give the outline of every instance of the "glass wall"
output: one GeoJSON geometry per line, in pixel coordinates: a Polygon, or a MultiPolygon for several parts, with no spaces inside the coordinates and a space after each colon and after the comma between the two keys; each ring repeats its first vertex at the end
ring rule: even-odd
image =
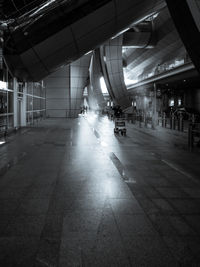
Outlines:
{"type": "MultiPolygon", "coordinates": [[[[14,128],[14,101],[17,101],[16,105],[19,105],[19,101],[24,103],[24,113],[26,109],[26,115],[25,122],[29,125],[34,123],[34,121],[45,117],[45,89],[42,82],[28,82],[28,83],[17,81],[17,98],[16,95],[14,100],[14,78],[11,74],[7,68],[5,63],[1,56],[0,73],[0,133],[5,132],[7,130],[14,128]]],[[[18,118],[23,114],[15,114],[15,118],[17,118],[17,123],[15,121],[15,125],[17,124],[17,127],[20,127],[21,119],[18,118]]],[[[18,107],[15,112],[21,112],[18,107]]]]}
{"type": "Polygon", "coordinates": [[[27,85],[27,117],[26,115],[27,120],[27,124],[32,124],[36,119],[36,121],[45,117],[45,89],[43,85],[43,81],[39,82],[28,82],[27,85]]]}
{"type": "Polygon", "coordinates": [[[14,114],[13,111],[13,79],[6,66],[3,60],[2,61],[1,68],[0,87],[0,130],[1,132],[13,127],[14,114]]]}

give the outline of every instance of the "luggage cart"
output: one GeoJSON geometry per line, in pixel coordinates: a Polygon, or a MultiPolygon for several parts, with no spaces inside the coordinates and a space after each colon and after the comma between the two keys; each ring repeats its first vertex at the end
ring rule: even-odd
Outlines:
{"type": "Polygon", "coordinates": [[[121,132],[121,135],[126,135],[126,129],[125,118],[115,118],[115,124],[114,133],[118,133],[121,132]]]}

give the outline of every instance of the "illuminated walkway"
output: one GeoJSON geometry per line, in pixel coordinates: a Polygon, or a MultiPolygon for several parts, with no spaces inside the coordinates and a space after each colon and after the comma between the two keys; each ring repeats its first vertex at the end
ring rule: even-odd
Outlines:
{"type": "Polygon", "coordinates": [[[189,152],[181,147],[176,148],[169,138],[157,137],[132,125],[128,126],[127,136],[114,136],[113,131],[113,123],[106,118],[99,118],[93,115],[89,115],[75,120],[59,119],[55,120],[51,119],[42,122],[32,128],[26,129],[14,136],[9,137],[8,143],[0,146],[1,167],[0,190],[0,266],[23,266],[27,267],[36,266],[97,266],[101,267],[106,266],[146,266],[150,267],[171,266],[200,266],[200,183],[198,179],[200,170],[198,154],[189,152]]]}

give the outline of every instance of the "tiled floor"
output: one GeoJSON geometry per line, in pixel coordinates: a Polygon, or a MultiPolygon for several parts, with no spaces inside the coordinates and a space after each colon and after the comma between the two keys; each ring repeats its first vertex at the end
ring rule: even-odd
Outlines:
{"type": "Polygon", "coordinates": [[[197,151],[189,152],[186,147],[187,137],[183,135],[178,138],[176,134],[160,128],[156,131],[128,124],[127,136],[113,135],[113,122],[104,117],[99,118],[91,114],[74,120],[60,119],[49,119],[8,138],[8,142],[0,147],[0,266],[4,267],[11,266],[37,267],[54,266],[64,267],[69,266],[114,267],[119,266],[153,267],[172,266],[195,267],[200,266],[200,179],[200,155],[197,151]]]}

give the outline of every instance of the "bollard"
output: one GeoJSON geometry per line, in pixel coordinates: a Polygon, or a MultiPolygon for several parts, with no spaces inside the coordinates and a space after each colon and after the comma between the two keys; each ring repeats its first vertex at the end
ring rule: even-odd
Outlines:
{"type": "Polygon", "coordinates": [[[144,124],[146,128],[147,126],[147,117],[145,112],[144,114],[144,124]]]}
{"type": "Polygon", "coordinates": [[[141,129],[142,125],[142,114],[140,112],[139,119],[139,126],[141,129]]]}
{"type": "Polygon", "coordinates": [[[180,116],[179,116],[177,122],[178,120],[177,126],[178,124],[178,131],[180,131],[180,116]]]}
{"type": "Polygon", "coordinates": [[[179,131],[183,131],[183,115],[181,112],[178,120],[178,129],[179,131]]]}
{"type": "Polygon", "coordinates": [[[195,122],[195,114],[192,114],[192,124],[196,123],[195,122]]]}
{"type": "Polygon", "coordinates": [[[181,130],[183,133],[184,131],[184,119],[182,117],[181,130]]]}
{"type": "Polygon", "coordinates": [[[167,128],[167,118],[165,116],[165,128],[167,128]]]}
{"type": "Polygon", "coordinates": [[[166,129],[166,115],[164,111],[162,119],[162,127],[165,127],[166,129]]]}
{"type": "Polygon", "coordinates": [[[172,129],[172,117],[170,117],[170,129],[172,129]]]}
{"type": "Polygon", "coordinates": [[[172,114],[170,120],[170,129],[175,130],[175,118],[174,114],[172,114]]]}
{"type": "Polygon", "coordinates": [[[4,132],[4,139],[8,138],[7,137],[8,132],[7,131],[7,127],[4,132]]]}
{"type": "Polygon", "coordinates": [[[133,124],[137,123],[136,122],[136,114],[133,114],[133,124]]]}
{"type": "Polygon", "coordinates": [[[131,122],[133,125],[133,118],[134,120],[133,116],[134,117],[132,113],[131,118],[131,122]]]}
{"type": "Polygon", "coordinates": [[[188,133],[188,145],[190,152],[192,150],[194,141],[193,134],[193,124],[189,124],[188,133]]]}

